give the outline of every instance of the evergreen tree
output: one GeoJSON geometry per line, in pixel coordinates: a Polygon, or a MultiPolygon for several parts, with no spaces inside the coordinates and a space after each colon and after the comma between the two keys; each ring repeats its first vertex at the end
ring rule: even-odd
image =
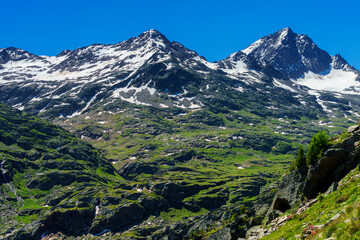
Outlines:
{"type": "Polygon", "coordinates": [[[326,131],[319,131],[318,133],[314,135],[310,143],[309,148],[307,154],[306,162],[311,165],[313,165],[322,155],[324,150],[328,144],[328,137],[325,132],[326,131]]]}
{"type": "Polygon", "coordinates": [[[295,160],[295,164],[297,168],[299,168],[306,165],[306,157],[304,153],[304,150],[302,146],[300,146],[298,152],[297,156],[295,160]]]}

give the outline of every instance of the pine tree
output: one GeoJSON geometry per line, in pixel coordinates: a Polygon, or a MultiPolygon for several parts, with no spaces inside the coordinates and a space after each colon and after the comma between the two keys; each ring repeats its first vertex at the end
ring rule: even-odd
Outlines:
{"type": "Polygon", "coordinates": [[[326,131],[319,131],[318,133],[314,135],[310,143],[309,148],[307,153],[306,162],[311,165],[313,165],[322,155],[324,151],[324,150],[328,144],[328,137],[325,132],[326,131]]]}
{"type": "Polygon", "coordinates": [[[295,160],[295,164],[297,168],[299,168],[306,165],[306,157],[304,153],[304,150],[302,146],[300,146],[298,152],[297,156],[295,160]]]}

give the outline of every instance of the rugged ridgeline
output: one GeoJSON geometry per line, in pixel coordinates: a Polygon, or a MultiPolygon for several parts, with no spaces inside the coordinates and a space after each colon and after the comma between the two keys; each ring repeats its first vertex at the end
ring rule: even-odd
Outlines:
{"type": "Polygon", "coordinates": [[[288,117],[292,118],[306,116],[314,118],[319,115],[348,116],[353,115],[353,110],[359,109],[358,86],[359,72],[348,64],[340,55],[332,56],[317,47],[308,36],[296,34],[290,29],[286,28],[257,41],[244,50],[232,54],[227,58],[215,63],[210,63],[193,51],[176,42],[171,42],[163,35],[155,30],[146,31],[137,37],[112,45],[96,44],[71,51],[67,50],[56,56],[37,56],[23,50],[14,48],[0,49],[0,100],[19,109],[23,109],[50,118],[78,116],[95,108],[97,104],[115,106],[114,102],[121,100],[132,103],[163,108],[176,107],[187,109],[197,109],[207,107],[222,108],[233,110],[245,109],[251,112],[265,116],[288,117]]]}
{"type": "Polygon", "coordinates": [[[275,192],[273,183],[287,170],[300,144],[307,144],[314,133],[323,128],[331,135],[338,134],[356,121],[358,108],[357,82],[358,72],[339,56],[332,57],[317,47],[308,36],[295,34],[288,28],[258,40],[245,50],[232,54],[222,61],[210,63],[196,53],[175,42],[171,42],[159,32],[151,30],[121,43],[110,45],[97,44],[71,51],[64,51],[55,57],[37,56],[19,49],[9,48],[0,50],[0,101],[27,112],[26,114],[1,105],[1,185],[2,197],[1,202],[2,214],[0,227],[1,237],[11,239],[30,239],[71,237],[108,239],[201,239],[234,239],[245,235],[250,226],[259,224],[271,205],[275,192]],[[45,118],[63,127],[62,129],[28,114],[30,113],[45,118]],[[299,68],[290,65],[297,62],[299,68]]]}

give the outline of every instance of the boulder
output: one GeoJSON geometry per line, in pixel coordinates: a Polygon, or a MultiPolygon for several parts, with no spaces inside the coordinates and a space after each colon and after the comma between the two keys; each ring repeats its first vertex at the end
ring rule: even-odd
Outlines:
{"type": "Polygon", "coordinates": [[[141,195],[138,200],[139,204],[145,208],[148,213],[155,213],[160,211],[166,207],[167,205],[167,201],[163,198],[159,196],[155,197],[147,195],[141,195]]]}
{"type": "Polygon", "coordinates": [[[301,193],[304,187],[304,183],[307,176],[305,172],[301,169],[295,169],[294,171],[287,175],[283,177],[282,181],[278,185],[276,193],[269,211],[272,211],[276,203],[277,210],[283,211],[299,203],[302,199],[301,193]]]}
{"type": "Polygon", "coordinates": [[[140,162],[128,162],[119,170],[118,174],[126,179],[130,179],[143,173],[146,174],[154,174],[160,169],[156,166],[148,163],[140,162]]]}
{"type": "Polygon", "coordinates": [[[181,204],[182,199],[189,197],[198,192],[209,187],[209,185],[188,184],[184,182],[177,183],[171,182],[163,182],[153,185],[151,188],[151,190],[165,198],[167,201],[173,205],[180,206],[181,204]]]}
{"type": "Polygon", "coordinates": [[[143,220],[146,215],[146,211],[145,208],[138,204],[134,203],[128,203],[117,206],[113,206],[105,207],[101,209],[99,214],[97,215],[92,223],[91,227],[89,231],[92,235],[98,234],[104,231],[116,231],[125,227],[129,227],[135,224],[141,220],[143,220]]]}
{"type": "Polygon", "coordinates": [[[352,133],[360,129],[360,126],[358,125],[353,125],[355,126],[351,126],[346,130],[350,133],[352,133]]]}
{"type": "Polygon", "coordinates": [[[231,233],[231,229],[227,227],[223,227],[225,228],[222,228],[209,236],[207,239],[212,240],[227,240],[232,239],[231,233]]]}

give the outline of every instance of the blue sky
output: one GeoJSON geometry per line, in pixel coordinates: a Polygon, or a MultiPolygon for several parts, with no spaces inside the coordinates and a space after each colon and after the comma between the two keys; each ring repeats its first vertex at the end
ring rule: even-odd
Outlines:
{"type": "Polygon", "coordinates": [[[39,55],[55,55],[66,49],[72,50],[77,48],[95,43],[116,43],[138,35],[144,31],[151,29],[157,29],[165,35],[172,41],[177,41],[189,48],[196,51],[210,61],[221,60],[233,52],[243,49],[261,37],[272,33],[285,27],[290,27],[297,33],[303,33],[309,35],[319,47],[333,55],[339,53],[352,65],[360,70],[360,36],[359,15],[360,3],[354,0],[350,1],[311,1],[307,0],[301,1],[259,0],[255,1],[241,0],[185,0],[181,1],[143,0],[47,0],[2,0],[0,4],[1,14],[0,48],[12,46],[26,50],[39,55]]]}

